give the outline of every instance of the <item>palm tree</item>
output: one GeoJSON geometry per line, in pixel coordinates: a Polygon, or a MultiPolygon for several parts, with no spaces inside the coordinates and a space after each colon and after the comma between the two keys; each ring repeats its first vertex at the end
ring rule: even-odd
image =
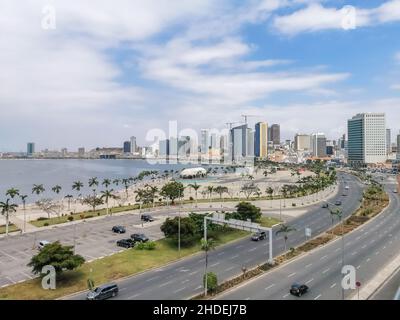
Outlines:
{"type": "Polygon", "coordinates": [[[92,177],[94,178],[90,178],[88,183],[89,187],[93,188],[93,195],[95,198],[96,194],[96,188],[99,184],[97,177],[92,177]]]}
{"type": "Polygon", "coordinates": [[[129,178],[125,178],[123,179],[122,180],[122,184],[124,185],[126,193],[126,197],[128,198],[128,191],[130,184],[130,180],[129,178]]]}
{"type": "Polygon", "coordinates": [[[109,213],[109,199],[117,199],[118,197],[113,192],[114,190],[112,189],[110,190],[101,191],[101,199],[105,199],[106,204],[107,208],[107,216],[109,213]]]}
{"type": "Polygon", "coordinates": [[[57,194],[59,194],[62,188],[61,186],[57,185],[53,187],[52,190],[54,192],[57,194]]]}
{"type": "Polygon", "coordinates": [[[211,201],[212,194],[214,190],[214,187],[213,186],[209,186],[208,185],[207,190],[211,201]]]}
{"type": "Polygon", "coordinates": [[[195,192],[196,206],[197,207],[198,194],[198,190],[200,187],[201,186],[196,183],[193,184],[189,184],[188,187],[192,188],[195,192]]]}
{"type": "Polygon", "coordinates": [[[25,210],[26,202],[26,198],[29,196],[25,195],[19,195],[20,198],[22,202],[23,206],[23,210],[25,210]]]}
{"type": "MultiPolygon", "coordinates": [[[[330,210],[330,213],[332,221],[332,227],[333,227],[334,219],[335,217],[339,218],[340,222],[342,219],[342,213],[341,209],[337,208],[333,210],[330,210]]],[[[332,230],[332,236],[333,234],[333,229],[332,230]]]]}
{"type": "Polygon", "coordinates": [[[9,201],[11,199],[7,199],[6,202],[0,202],[1,214],[5,216],[6,222],[6,236],[8,236],[9,228],[9,217],[10,213],[15,212],[16,212],[16,208],[19,206],[16,204],[10,204],[9,201]]]}
{"type": "Polygon", "coordinates": [[[207,286],[208,288],[207,281],[207,277],[208,259],[208,251],[215,249],[216,244],[215,244],[214,240],[210,238],[210,239],[207,240],[203,238],[201,240],[201,248],[205,253],[205,296],[207,293],[207,286]]]}
{"type": "Polygon", "coordinates": [[[64,197],[67,198],[68,204],[68,210],[70,210],[70,206],[71,200],[73,197],[73,196],[69,194],[64,197]]]}
{"type": "Polygon", "coordinates": [[[114,183],[117,187],[119,185],[120,181],[120,179],[114,179],[113,181],[113,185],[114,183]]]}
{"type": "Polygon", "coordinates": [[[77,191],[78,193],[81,189],[82,187],[83,189],[84,184],[80,181],[75,181],[74,183],[73,181],[72,189],[77,191]]]}
{"type": "Polygon", "coordinates": [[[16,196],[19,195],[19,190],[15,188],[10,188],[12,189],[8,189],[6,192],[6,196],[10,196],[12,199],[16,196]]]}
{"type": "Polygon", "coordinates": [[[269,195],[271,202],[271,209],[272,207],[272,202],[274,190],[271,186],[266,189],[266,193],[269,195]]]}
{"type": "Polygon", "coordinates": [[[110,184],[111,184],[111,180],[109,179],[103,179],[102,185],[105,186],[105,187],[107,190],[110,184]]]}
{"type": "Polygon", "coordinates": [[[148,184],[145,187],[147,188],[147,192],[148,192],[152,199],[153,207],[154,209],[155,204],[155,200],[158,190],[159,189],[155,186],[152,186],[148,184]]]}
{"type": "Polygon", "coordinates": [[[283,224],[281,224],[280,227],[280,229],[276,231],[276,235],[283,233],[284,235],[284,244],[285,252],[287,251],[287,247],[286,246],[288,238],[288,234],[293,231],[295,231],[297,230],[293,227],[283,224]]]}
{"type": "Polygon", "coordinates": [[[32,193],[36,193],[36,195],[39,195],[45,191],[45,189],[43,185],[44,184],[34,184],[32,189],[32,193]]]}

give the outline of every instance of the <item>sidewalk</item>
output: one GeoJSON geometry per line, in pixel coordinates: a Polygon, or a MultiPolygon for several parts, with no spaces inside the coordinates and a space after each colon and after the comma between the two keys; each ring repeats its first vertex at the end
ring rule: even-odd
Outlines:
{"type": "MultiPolygon", "coordinates": [[[[387,280],[389,280],[394,273],[399,270],[400,264],[400,254],[399,254],[373,277],[370,281],[361,287],[359,294],[359,300],[368,300],[381,286],[385,284],[387,280]]],[[[358,300],[358,295],[356,291],[349,300],[358,300]]]]}

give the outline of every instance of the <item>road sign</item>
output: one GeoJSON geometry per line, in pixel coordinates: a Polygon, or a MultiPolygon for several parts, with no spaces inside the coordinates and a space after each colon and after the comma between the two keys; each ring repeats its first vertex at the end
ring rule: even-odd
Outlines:
{"type": "Polygon", "coordinates": [[[357,287],[360,287],[361,286],[361,282],[357,281],[356,284],[357,287]]]}
{"type": "Polygon", "coordinates": [[[311,228],[305,228],[305,233],[306,237],[311,237],[312,232],[311,228]]]}

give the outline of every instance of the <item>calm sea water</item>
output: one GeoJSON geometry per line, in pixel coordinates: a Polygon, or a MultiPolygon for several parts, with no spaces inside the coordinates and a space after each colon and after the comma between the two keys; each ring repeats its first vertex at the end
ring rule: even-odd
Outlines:
{"type": "MultiPolygon", "coordinates": [[[[32,203],[38,199],[36,195],[31,193],[33,184],[43,184],[46,190],[40,197],[61,198],[68,194],[77,195],[76,190],[72,190],[72,186],[73,182],[79,180],[86,186],[81,191],[82,194],[87,194],[92,191],[88,186],[88,180],[93,177],[97,177],[100,183],[105,178],[114,179],[119,178],[119,179],[132,177],[144,170],[180,170],[184,168],[194,167],[199,165],[181,164],[151,164],[144,160],[75,160],[70,159],[66,160],[0,160],[0,201],[4,201],[6,190],[12,187],[19,189],[21,194],[28,195],[27,203],[32,203]],[[58,196],[50,189],[56,185],[60,185],[63,188],[58,196]]],[[[115,189],[122,189],[121,183],[118,187],[112,185],[111,187],[115,189]]],[[[98,189],[102,189],[101,184],[98,189]]]]}

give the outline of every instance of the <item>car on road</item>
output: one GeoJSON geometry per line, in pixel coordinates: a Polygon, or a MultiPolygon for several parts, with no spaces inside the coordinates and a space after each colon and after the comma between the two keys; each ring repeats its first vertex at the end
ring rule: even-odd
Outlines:
{"type": "Polygon", "coordinates": [[[141,216],[141,220],[145,222],[153,222],[154,220],[154,219],[151,215],[145,214],[141,216]]]}
{"type": "Polygon", "coordinates": [[[393,193],[397,193],[399,192],[395,189],[394,188],[393,193]]]}
{"type": "Polygon", "coordinates": [[[322,206],[322,208],[329,208],[329,204],[327,203],[323,203],[322,206]]]}
{"type": "Polygon", "coordinates": [[[122,239],[117,241],[117,246],[126,248],[130,248],[134,247],[135,243],[136,242],[132,239],[122,239]]]}
{"type": "Polygon", "coordinates": [[[87,294],[87,300],[104,300],[113,297],[117,296],[119,290],[117,284],[111,283],[113,284],[106,284],[98,287],[87,294]]]}
{"type": "Polygon", "coordinates": [[[300,284],[294,283],[291,287],[289,293],[298,297],[300,297],[304,294],[309,290],[308,286],[304,284],[300,284]]]}
{"type": "Polygon", "coordinates": [[[347,196],[347,194],[346,193],[342,193],[342,196],[347,196]]]}
{"type": "Polygon", "coordinates": [[[137,242],[145,242],[149,241],[149,238],[144,234],[133,234],[131,235],[131,239],[132,239],[137,242]]]}
{"type": "Polygon", "coordinates": [[[345,190],[349,190],[349,186],[345,186],[345,190]]]}
{"type": "Polygon", "coordinates": [[[112,230],[114,233],[122,234],[126,232],[126,231],[125,227],[121,226],[114,226],[113,225],[112,230]]]}
{"type": "Polygon", "coordinates": [[[38,250],[42,250],[46,245],[50,244],[50,242],[46,240],[41,240],[43,241],[39,241],[38,246],[38,250]]]}
{"type": "Polygon", "coordinates": [[[251,240],[254,241],[258,241],[266,239],[266,232],[262,231],[263,232],[258,232],[252,235],[251,240]]]}
{"type": "Polygon", "coordinates": [[[336,206],[338,206],[342,205],[342,202],[339,200],[338,199],[335,203],[336,206]]]}

